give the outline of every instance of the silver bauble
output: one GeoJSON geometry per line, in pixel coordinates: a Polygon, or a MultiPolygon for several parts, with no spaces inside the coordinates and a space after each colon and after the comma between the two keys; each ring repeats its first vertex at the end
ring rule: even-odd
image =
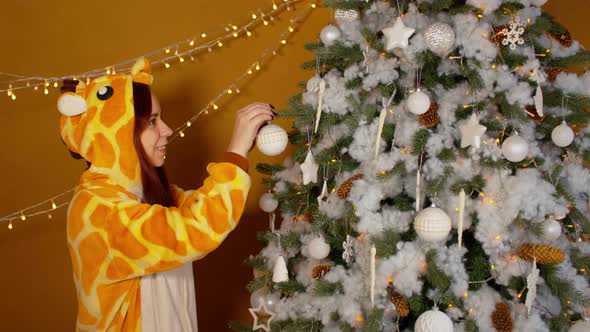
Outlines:
{"type": "Polygon", "coordinates": [[[586,332],[590,331],[590,321],[584,320],[582,320],[571,326],[568,332],[586,332]]]}
{"type": "Polygon", "coordinates": [[[428,95],[421,91],[421,89],[417,89],[417,91],[411,94],[408,98],[407,103],[407,107],[410,112],[414,114],[419,115],[426,113],[430,107],[431,103],[430,99],[428,95]]]}
{"type": "Polygon", "coordinates": [[[512,162],[519,162],[523,160],[527,157],[528,153],[528,144],[525,139],[521,137],[516,133],[515,135],[511,136],[504,141],[501,148],[503,156],[508,160],[512,162]]]}
{"type": "Polygon", "coordinates": [[[571,127],[570,128],[564,120],[562,123],[553,129],[551,134],[551,138],[554,143],[555,144],[560,147],[566,147],[570,145],[574,140],[575,134],[571,127]]]}
{"type": "Polygon", "coordinates": [[[275,211],[278,206],[278,201],[271,192],[266,192],[261,195],[259,202],[259,207],[265,212],[270,213],[275,211]]]}
{"type": "Polygon", "coordinates": [[[313,258],[319,260],[326,258],[329,255],[330,251],[330,246],[324,241],[323,237],[318,237],[316,238],[315,238],[309,243],[308,248],[309,255],[313,258]]]}
{"type": "Polygon", "coordinates": [[[342,22],[346,21],[350,22],[354,21],[358,21],[360,18],[360,14],[358,10],[350,9],[336,9],[334,13],[334,17],[338,22],[342,22]]]}
{"type": "Polygon", "coordinates": [[[288,135],[286,131],[281,127],[273,124],[268,124],[259,130],[258,134],[256,138],[256,145],[260,151],[264,154],[268,156],[275,156],[281,154],[285,149],[288,143],[288,135]]]}
{"type": "Polygon", "coordinates": [[[430,50],[437,54],[441,56],[445,56],[453,50],[455,41],[455,34],[453,28],[449,25],[444,23],[436,22],[431,25],[425,30],[423,34],[427,45],[430,50]]]}
{"type": "Polygon", "coordinates": [[[331,24],[330,24],[325,27],[322,30],[320,34],[320,38],[324,45],[329,46],[333,45],[335,41],[339,39],[341,35],[341,33],[339,29],[335,26],[331,24]]]}
{"type": "Polygon", "coordinates": [[[553,216],[550,216],[550,217],[544,220],[542,224],[543,234],[543,239],[550,241],[553,241],[558,239],[561,235],[561,225],[558,221],[557,222],[553,216]]]}
{"type": "Polygon", "coordinates": [[[425,241],[432,242],[437,242],[446,239],[446,238],[450,231],[452,226],[450,217],[442,210],[433,205],[432,206],[421,211],[416,216],[414,222],[414,228],[419,238],[425,241]]]}
{"type": "Polygon", "coordinates": [[[427,311],[421,314],[416,321],[414,328],[414,332],[453,332],[453,327],[452,320],[444,313],[436,309],[427,311]]]}

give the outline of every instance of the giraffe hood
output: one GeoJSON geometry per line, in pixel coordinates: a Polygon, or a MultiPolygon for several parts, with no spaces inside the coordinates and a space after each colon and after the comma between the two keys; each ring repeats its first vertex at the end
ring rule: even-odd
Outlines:
{"type": "Polygon", "coordinates": [[[135,123],[133,89],[133,82],[151,85],[153,81],[149,62],[141,57],[134,65],[129,74],[118,74],[108,75],[94,79],[87,84],[80,81],[76,87],[75,93],[69,92],[62,94],[58,100],[58,108],[62,115],[60,121],[60,128],[61,136],[69,150],[78,154],[91,163],[90,174],[106,176],[114,184],[119,185],[129,190],[141,185],[140,165],[134,143],[134,127],[135,123]]]}

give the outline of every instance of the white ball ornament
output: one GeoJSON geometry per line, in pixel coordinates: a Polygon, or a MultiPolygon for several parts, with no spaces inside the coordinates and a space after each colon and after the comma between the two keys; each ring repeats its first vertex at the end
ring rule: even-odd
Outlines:
{"type": "Polygon", "coordinates": [[[452,226],[450,217],[441,209],[436,207],[434,204],[432,206],[421,211],[416,216],[414,222],[414,228],[420,239],[429,242],[437,242],[445,239],[451,230],[452,226]]]}
{"type": "Polygon", "coordinates": [[[430,107],[431,103],[429,96],[423,92],[418,88],[416,92],[412,93],[409,97],[407,101],[407,106],[410,112],[414,114],[419,115],[426,113],[430,107]]]}
{"type": "Polygon", "coordinates": [[[274,212],[277,208],[279,203],[272,193],[268,192],[267,192],[263,194],[262,194],[259,201],[259,207],[265,212],[269,213],[274,212]]]}
{"type": "Polygon", "coordinates": [[[504,157],[508,160],[512,162],[519,162],[525,159],[528,154],[528,144],[524,138],[520,137],[517,132],[515,135],[511,136],[504,141],[502,145],[502,153],[504,157]]]}
{"type": "Polygon", "coordinates": [[[552,216],[543,221],[542,225],[543,233],[543,239],[550,241],[552,241],[556,240],[560,237],[561,233],[561,225],[558,221],[554,220],[556,219],[552,216]]]}
{"type": "Polygon", "coordinates": [[[453,332],[453,327],[452,320],[444,313],[435,308],[435,309],[427,311],[421,314],[418,318],[415,324],[414,331],[417,332],[453,332]]]}
{"type": "Polygon", "coordinates": [[[453,50],[455,42],[455,34],[453,29],[450,25],[440,22],[436,22],[431,25],[425,30],[423,34],[428,48],[433,52],[441,56],[445,56],[453,50]]]}
{"type": "Polygon", "coordinates": [[[575,135],[573,130],[567,125],[564,120],[560,125],[554,128],[551,134],[551,138],[554,143],[555,144],[560,147],[566,147],[570,145],[573,141],[575,135]]]}
{"type": "Polygon", "coordinates": [[[256,145],[259,150],[264,154],[268,156],[276,156],[282,153],[285,149],[288,143],[288,135],[286,131],[281,127],[273,124],[269,124],[264,127],[260,129],[256,139],[256,145]]]}
{"type": "Polygon", "coordinates": [[[584,320],[578,322],[577,323],[570,327],[569,332],[586,332],[590,331],[590,321],[584,320]]]}
{"type": "Polygon", "coordinates": [[[325,258],[329,255],[330,251],[330,247],[325,241],[322,237],[318,237],[312,240],[311,240],[308,246],[308,250],[311,257],[315,259],[320,260],[325,258]]]}
{"type": "Polygon", "coordinates": [[[341,34],[340,30],[335,26],[331,24],[330,24],[323,28],[320,34],[320,38],[323,43],[327,46],[330,46],[334,44],[334,42],[340,38],[341,34]]]}

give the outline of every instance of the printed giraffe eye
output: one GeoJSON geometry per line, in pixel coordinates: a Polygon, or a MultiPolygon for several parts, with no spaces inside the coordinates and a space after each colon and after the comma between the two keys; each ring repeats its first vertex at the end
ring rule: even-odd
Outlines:
{"type": "Polygon", "coordinates": [[[102,86],[97,92],[97,98],[104,101],[105,100],[109,99],[113,94],[114,90],[113,89],[111,86],[102,86]]]}

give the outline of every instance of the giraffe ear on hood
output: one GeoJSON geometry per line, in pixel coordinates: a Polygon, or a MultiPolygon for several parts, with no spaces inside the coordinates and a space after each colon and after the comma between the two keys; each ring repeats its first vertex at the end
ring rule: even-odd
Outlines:
{"type": "Polygon", "coordinates": [[[151,67],[149,61],[141,56],[136,62],[131,69],[131,74],[133,78],[133,82],[146,84],[147,85],[151,85],[153,81],[153,77],[151,74],[151,67]]]}
{"type": "Polygon", "coordinates": [[[75,116],[87,112],[87,105],[85,100],[82,96],[85,88],[85,84],[81,81],[69,80],[64,80],[63,85],[60,89],[62,91],[62,95],[58,99],[57,106],[60,113],[66,116],[75,116]]]}

